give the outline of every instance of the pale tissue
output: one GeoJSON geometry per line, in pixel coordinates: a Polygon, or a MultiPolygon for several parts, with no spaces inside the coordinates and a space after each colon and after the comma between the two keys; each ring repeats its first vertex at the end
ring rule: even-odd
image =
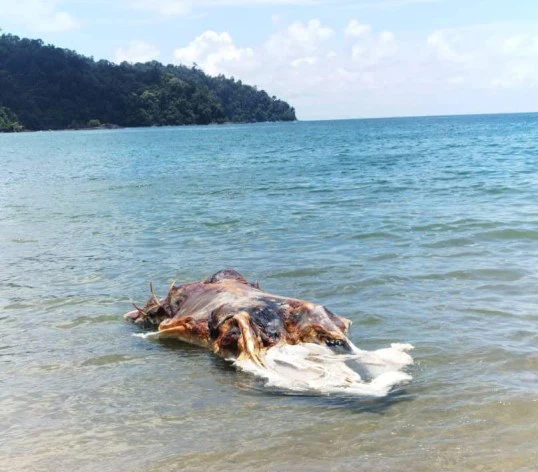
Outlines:
{"type": "Polygon", "coordinates": [[[278,388],[292,392],[314,394],[338,394],[377,397],[384,397],[395,387],[409,382],[412,378],[409,374],[402,372],[403,368],[413,364],[413,358],[406,352],[413,349],[413,345],[394,343],[391,347],[374,351],[364,351],[352,345],[353,353],[348,355],[334,353],[330,348],[322,345],[309,343],[296,345],[283,344],[269,349],[264,358],[265,367],[261,367],[249,359],[233,360],[235,367],[266,380],[266,386],[278,388]]]}
{"type": "MultiPolygon", "coordinates": [[[[351,343],[352,354],[339,354],[334,352],[327,346],[309,343],[295,345],[283,344],[275,346],[267,351],[263,359],[264,367],[247,358],[239,359],[227,359],[242,371],[252,374],[266,381],[265,386],[305,394],[323,395],[334,394],[376,397],[384,397],[397,386],[405,384],[413,379],[410,375],[401,370],[413,364],[413,358],[407,353],[414,348],[411,344],[392,343],[391,347],[372,351],[361,350],[351,343]]],[[[134,336],[150,339],[159,339],[159,332],[133,334],[134,336]]]]}

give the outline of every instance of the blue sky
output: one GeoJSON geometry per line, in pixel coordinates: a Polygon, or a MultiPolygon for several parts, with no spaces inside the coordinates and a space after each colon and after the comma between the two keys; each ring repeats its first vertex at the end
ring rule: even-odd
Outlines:
{"type": "Polygon", "coordinates": [[[124,60],[132,62],[155,59],[167,63],[196,63],[208,73],[232,75],[287,100],[296,107],[299,119],[322,119],[414,115],[538,111],[538,0],[355,0],[74,0],[0,0],[0,29],[21,36],[42,38],[45,42],[72,49],[84,54],[117,62],[124,60]]]}

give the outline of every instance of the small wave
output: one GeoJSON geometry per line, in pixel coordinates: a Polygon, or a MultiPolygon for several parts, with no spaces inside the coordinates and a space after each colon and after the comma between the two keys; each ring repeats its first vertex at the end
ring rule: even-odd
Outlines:
{"type": "Polygon", "coordinates": [[[350,293],[348,289],[351,287],[353,288],[362,289],[369,287],[382,286],[387,284],[391,284],[398,285],[408,283],[410,280],[410,278],[393,275],[394,276],[386,275],[380,275],[382,276],[373,277],[362,279],[356,284],[348,285],[342,287],[338,287],[335,289],[335,293],[342,294],[350,293]]]}
{"type": "Polygon", "coordinates": [[[356,234],[352,236],[351,235],[351,239],[357,240],[372,239],[379,239],[400,240],[404,238],[396,234],[389,232],[365,232],[363,233],[356,234]]]}
{"type": "Polygon", "coordinates": [[[118,354],[113,354],[111,355],[105,355],[93,358],[88,359],[80,364],[83,366],[100,366],[110,364],[120,363],[134,360],[137,358],[129,356],[118,354]]]}
{"type": "Polygon", "coordinates": [[[486,268],[482,269],[459,270],[439,273],[429,273],[415,276],[419,279],[424,280],[444,280],[448,279],[461,280],[465,280],[488,281],[486,280],[513,282],[521,279],[528,275],[526,271],[515,269],[503,269],[486,268]]]}
{"type": "Polygon", "coordinates": [[[538,240],[538,230],[531,230],[508,228],[508,229],[488,231],[486,232],[479,233],[475,236],[482,240],[538,240]]]}
{"type": "Polygon", "coordinates": [[[463,311],[471,314],[480,316],[485,315],[489,317],[511,317],[514,315],[513,314],[507,311],[497,310],[478,308],[472,308],[470,309],[463,310],[463,311]]]}
{"type": "Polygon", "coordinates": [[[458,247],[462,247],[471,246],[475,244],[471,239],[462,237],[457,238],[449,238],[423,244],[423,248],[424,247],[435,249],[451,248],[458,247]]]}
{"type": "Polygon", "coordinates": [[[71,329],[80,326],[88,324],[113,322],[117,321],[117,315],[99,315],[97,316],[80,316],[70,321],[56,325],[57,328],[64,329],[71,329]]]}
{"type": "Polygon", "coordinates": [[[462,219],[457,219],[453,221],[443,222],[437,222],[412,226],[410,229],[415,232],[440,232],[453,231],[476,228],[477,229],[486,229],[498,227],[498,222],[471,218],[464,218],[462,219]]]}
{"type": "Polygon", "coordinates": [[[369,260],[373,262],[397,259],[401,257],[398,253],[390,252],[392,253],[384,253],[370,257],[369,260]]]}
{"type": "Polygon", "coordinates": [[[240,224],[241,221],[237,219],[228,219],[230,220],[216,221],[207,221],[202,223],[204,226],[212,228],[215,227],[234,227],[240,224]]]}
{"type": "Polygon", "coordinates": [[[26,244],[35,243],[39,242],[39,241],[35,239],[25,238],[17,238],[9,240],[9,242],[17,244],[26,244]]]}
{"type": "Polygon", "coordinates": [[[271,279],[290,278],[304,277],[313,276],[318,276],[323,273],[328,272],[331,268],[323,267],[306,267],[302,268],[298,268],[293,270],[287,270],[276,272],[271,273],[266,277],[271,279]]]}

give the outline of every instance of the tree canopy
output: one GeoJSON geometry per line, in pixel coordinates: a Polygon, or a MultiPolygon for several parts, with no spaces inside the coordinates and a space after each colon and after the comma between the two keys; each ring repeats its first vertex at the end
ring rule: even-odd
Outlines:
{"type": "Polygon", "coordinates": [[[20,131],[24,128],[22,126],[18,121],[17,116],[9,109],[5,107],[0,107],[0,132],[16,131],[20,131]]]}
{"type": "Polygon", "coordinates": [[[132,64],[125,62],[118,65],[105,60],[96,61],[70,50],[44,44],[42,40],[21,38],[5,33],[0,38],[0,131],[12,131],[24,128],[30,130],[81,128],[101,123],[128,127],[203,124],[231,122],[296,121],[295,110],[286,102],[233,78],[208,76],[195,65],[191,67],[160,64],[156,61],[132,64]]]}

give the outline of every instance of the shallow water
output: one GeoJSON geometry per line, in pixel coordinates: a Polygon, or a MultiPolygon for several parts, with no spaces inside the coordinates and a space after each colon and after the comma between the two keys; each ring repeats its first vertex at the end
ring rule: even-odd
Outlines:
{"type": "Polygon", "coordinates": [[[0,135],[0,309],[0,470],[145,471],[258,469],[263,470],[449,470],[534,471],[538,460],[538,114],[297,123],[0,135]],[[192,281],[224,267],[234,267],[269,291],[316,301],[353,320],[351,339],[362,349],[374,350],[398,341],[415,345],[413,380],[405,389],[380,400],[338,396],[292,396],[262,388],[259,382],[202,349],[171,342],[156,343],[132,336],[136,328],[122,321],[121,314],[147,298],[149,280],[161,296],[172,281],[192,281]]]}

